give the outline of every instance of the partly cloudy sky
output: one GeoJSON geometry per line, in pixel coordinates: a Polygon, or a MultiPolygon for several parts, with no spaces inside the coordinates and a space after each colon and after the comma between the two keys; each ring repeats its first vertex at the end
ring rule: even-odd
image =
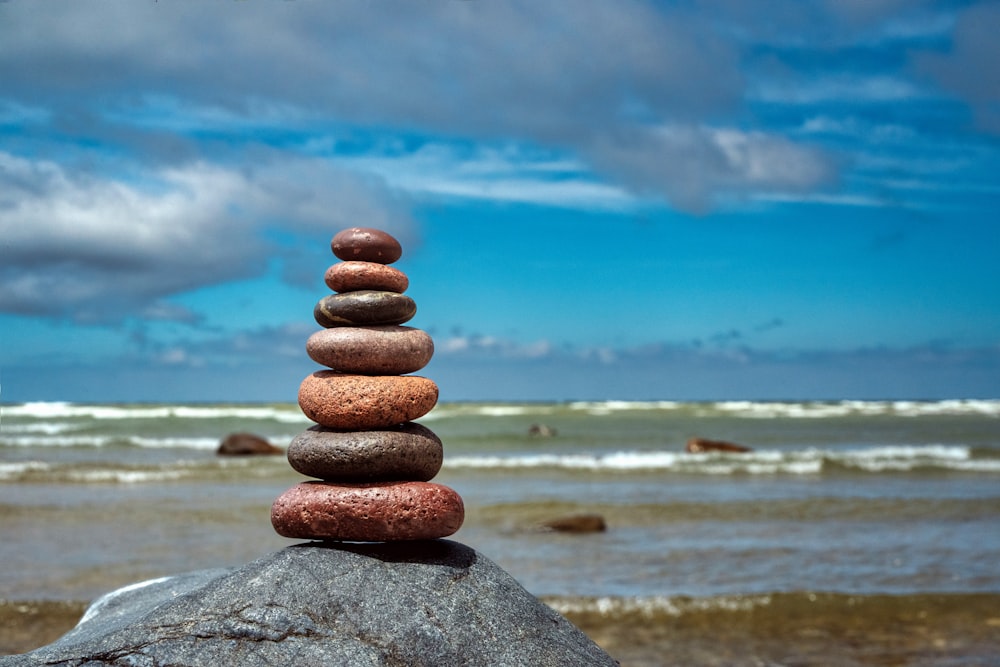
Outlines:
{"type": "Polygon", "coordinates": [[[323,281],[332,234],[349,225],[380,227],[399,237],[418,315],[409,323],[433,335],[437,354],[422,373],[438,382],[443,400],[1000,397],[1000,32],[1000,2],[930,0],[572,0],[343,0],[97,1],[62,3],[2,0],[0,18],[0,399],[103,401],[294,401],[299,381],[316,368],[304,353],[315,302],[329,292],[323,281]]]}

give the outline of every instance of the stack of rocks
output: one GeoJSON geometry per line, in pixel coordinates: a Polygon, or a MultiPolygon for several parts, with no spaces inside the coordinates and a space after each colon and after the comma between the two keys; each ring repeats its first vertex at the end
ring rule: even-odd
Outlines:
{"type": "Polygon", "coordinates": [[[282,536],[303,539],[376,542],[441,538],[455,533],[465,519],[462,499],[452,488],[429,482],[439,471],[443,460],[443,444],[431,430],[412,421],[428,413],[438,400],[438,387],[432,380],[411,374],[426,366],[434,352],[431,336],[418,329],[401,325],[416,314],[415,302],[403,293],[410,283],[404,273],[388,265],[402,257],[400,242],[381,230],[351,227],[334,235],[331,245],[334,255],[342,261],[328,268],[324,279],[334,293],[320,300],[313,314],[323,328],[307,339],[307,352],[314,361],[330,369],[313,373],[302,382],[298,398],[302,411],[317,424],[294,438],[286,453],[292,468],[317,480],[300,483],[284,492],[273,503],[271,517],[275,530],[282,536]]]}

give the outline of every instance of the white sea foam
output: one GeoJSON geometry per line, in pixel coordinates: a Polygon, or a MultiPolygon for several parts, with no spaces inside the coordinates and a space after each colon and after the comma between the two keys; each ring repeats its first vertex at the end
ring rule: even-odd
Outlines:
{"type": "Polygon", "coordinates": [[[108,445],[113,439],[106,436],[68,435],[42,436],[25,436],[9,437],[5,434],[0,434],[0,444],[11,447],[100,447],[108,445]]]}
{"type": "Polygon", "coordinates": [[[27,473],[46,471],[50,469],[50,465],[46,463],[38,461],[25,461],[23,462],[0,462],[0,480],[13,480],[18,479],[27,473]]]}
{"type": "Polygon", "coordinates": [[[758,475],[813,475],[822,473],[827,462],[866,472],[905,471],[928,467],[975,472],[991,472],[1000,469],[1000,459],[972,460],[969,448],[963,446],[923,445],[919,446],[890,446],[848,450],[828,450],[812,449],[785,451],[765,450],[746,453],[725,453],[715,452],[691,454],[666,451],[642,451],[598,453],[481,455],[447,457],[444,464],[446,468],[499,469],[551,468],[567,470],[605,472],[648,472],[669,471],[692,474],[723,475],[739,474],[758,475]]]}
{"type": "Polygon", "coordinates": [[[6,416],[42,419],[88,418],[100,420],[145,419],[160,419],[173,417],[187,419],[222,419],[226,418],[256,420],[271,420],[286,423],[295,423],[308,421],[295,405],[279,406],[207,405],[203,406],[181,405],[146,405],[142,404],[102,405],[80,404],[64,402],[31,402],[18,405],[4,406],[3,411],[6,416]]]}
{"type": "Polygon", "coordinates": [[[182,470],[121,470],[101,469],[99,470],[76,470],[66,471],[64,474],[67,481],[82,483],[110,483],[133,484],[178,480],[186,475],[182,470]]]}
{"type": "Polygon", "coordinates": [[[540,416],[551,415],[556,409],[555,404],[476,404],[454,403],[439,403],[426,415],[420,418],[421,422],[438,419],[461,417],[502,417],[536,415],[540,416]]]}
{"type": "Polygon", "coordinates": [[[683,404],[672,401],[607,401],[593,402],[579,401],[568,404],[570,409],[584,412],[594,415],[602,415],[625,411],[674,410],[683,404]]]}
{"type": "Polygon", "coordinates": [[[664,596],[624,597],[542,598],[546,604],[562,614],[594,613],[607,617],[616,617],[635,614],[650,618],[659,615],[680,616],[686,613],[712,611],[729,611],[736,612],[749,611],[771,604],[773,598],[769,595],[739,595],[704,598],[672,597],[664,596]]]}
{"type": "Polygon", "coordinates": [[[941,415],[979,415],[1000,417],[1000,400],[956,399],[937,401],[867,401],[849,400],[833,402],[779,402],[725,401],[702,405],[702,414],[715,411],[747,418],[811,418],[816,419],[858,416],[892,416],[915,417],[941,415]]]}

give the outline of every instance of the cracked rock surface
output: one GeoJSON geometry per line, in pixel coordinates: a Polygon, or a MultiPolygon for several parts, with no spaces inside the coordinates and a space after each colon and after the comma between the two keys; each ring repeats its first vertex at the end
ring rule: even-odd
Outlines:
{"type": "Polygon", "coordinates": [[[446,667],[464,665],[500,666],[611,665],[618,664],[573,625],[536,599],[501,568],[471,548],[450,540],[369,544],[306,543],[292,546],[235,569],[195,572],[119,589],[95,602],[77,627],[54,643],[23,655],[0,657],[0,666],[57,665],[126,665],[139,667],[165,665],[394,665],[446,667]]]}

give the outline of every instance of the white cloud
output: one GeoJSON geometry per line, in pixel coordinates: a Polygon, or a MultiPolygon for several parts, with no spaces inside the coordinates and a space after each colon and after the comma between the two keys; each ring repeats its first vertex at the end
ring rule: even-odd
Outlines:
{"type": "Polygon", "coordinates": [[[620,187],[601,182],[580,162],[543,153],[537,154],[511,147],[504,150],[488,147],[467,150],[441,143],[426,145],[411,153],[370,154],[361,156],[338,158],[336,162],[352,169],[376,175],[388,185],[415,195],[514,203],[523,203],[579,209],[625,210],[638,205],[637,199],[620,187]]]}
{"type": "Polygon", "coordinates": [[[590,153],[596,166],[618,175],[644,192],[665,195],[670,201],[684,208],[704,210],[712,205],[717,193],[731,193],[803,191],[819,187],[830,181],[835,167],[819,150],[800,146],[778,135],[725,128],[667,125],[634,132],[627,137],[603,137],[596,139],[590,153]]]}

